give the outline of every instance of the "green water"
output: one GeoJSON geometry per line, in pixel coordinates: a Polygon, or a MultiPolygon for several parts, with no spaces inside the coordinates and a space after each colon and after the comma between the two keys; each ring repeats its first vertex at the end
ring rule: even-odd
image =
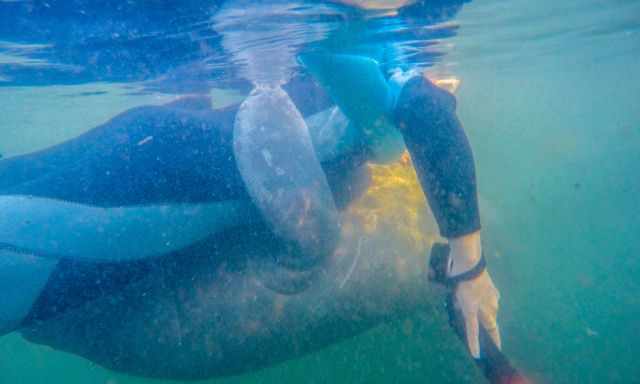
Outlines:
{"type": "MultiPolygon", "coordinates": [[[[443,70],[454,73],[463,80],[458,93],[460,116],[468,132],[476,155],[484,228],[485,248],[492,273],[502,293],[500,320],[505,351],[521,369],[541,383],[640,383],[640,366],[635,362],[640,352],[640,297],[640,248],[638,244],[640,137],[640,79],[635,72],[640,68],[640,33],[605,30],[608,22],[638,19],[638,7],[629,2],[611,2],[613,11],[601,9],[595,1],[567,2],[553,8],[517,1],[508,6],[473,2],[460,13],[461,34],[452,41],[456,46],[443,70]],[[572,30],[571,25],[594,25],[592,33],[585,36],[572,30]]],[[[441,383],[482,382],[480,377],[453,336],[438,332],[443,320],[418,314],[408,319],[400,319],[314,354],[252,374],[210,382],[221,383],[441,383]]],[[[11,102],[38,114],[2,109],[2,116],[16,116],[13,133],[2,140],[0,152],[16,153],[64,139],[133,105],[134,101],[112,96],[93,96],[92,108],[69,125],[67,113],[88,100],[76,98],[57,99],[53,104],[41,95],[2,90],[2,101],[11,94],[25,102],[11,102]],[[43,130],[55,121],[58,130],[43,130]]],[[[132,384],[158,382],[113,373],[80,358],[26,343],[14,334],[0,339],[0,383],[78,383],[132,384]]],[[[69,87],[59,92],[75,92],[69,87]]],[[[136,98],[135,103],[150,103],[136,98]]]]}
{"type": "MultiPolygon", "coordinates": [[[[640,271],[638,227],[640,181],[637,176],[640,162],[640,110],[636,107],[640,94],[640,80],[635,73],[640,66],[640,44],[637,27],[635,32],[623,28],[625,22],[638,13],[638,6],[620,1],[616,12],[598,7],[594,2],[569,2],[544,12],[526,9],[522,16],[530,20],[505,26],[508,15],[493,21],[494,33],[504,38],[489,46],[498,48],[500,41],[511,55],[497,59],[490,65],[476,56],[467,67],[461,62],[458,68],[466,82],[460,93],[460,112],[474,143],[479,170],[480,193],[486,201],[485,222],[487,242],[497,255],[492,261],[493,270],[503,293],[501,320],[506,350],[542,382],[571,383],[639,382],[640,372],[635,357],[638,353],[640,301],[637,294],[640,271]],[[520,38],[528,29],[553,31],[547,42],[520,38]],[[591,34],[558,33],[572,25],[585,27],[591,34]]],[[[464,17],[478,17],[469,8],[464,17]]],[[[474,41],[470,38],[464,43],[471,47],[474,41]]]]}
{"type": "Polygon", "coordinates": [[[494,252],[493,269],[503,294],[501,318],[506,349],[548,382],[585,383],[632,382],[640,373],[632,352],[637,346],[639,324],[636,317],[640,303],[637,295],[639,270],[637,217],[640,212],[637,196],[640,184],[636,176],[640,152],[639,112],[633,106],[640,89],[627,59],[618,59],[596,66],[570,69],[549,63],[544,72],[530,72],[525,80],[520,73],[509,74],[470,70],[467,79],[471,78],[461,93],[462,100],[483,100],[459,105],[476,147],[481,193],[485,202],[486,241],[494,252]]]}

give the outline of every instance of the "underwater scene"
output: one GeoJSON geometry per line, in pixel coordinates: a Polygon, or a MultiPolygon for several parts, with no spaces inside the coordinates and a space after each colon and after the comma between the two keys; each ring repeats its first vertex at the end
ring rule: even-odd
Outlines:
{"type": "Polygon", "coordinates": [[[162,1],[0,0],[0,383],[130,384],[209,383],[223,384],[334,383],[640,383],[640,242],[640,177],[640,76],[640,2],[631,0],[504,1],[488,0],[166,0],[162,1]]]}

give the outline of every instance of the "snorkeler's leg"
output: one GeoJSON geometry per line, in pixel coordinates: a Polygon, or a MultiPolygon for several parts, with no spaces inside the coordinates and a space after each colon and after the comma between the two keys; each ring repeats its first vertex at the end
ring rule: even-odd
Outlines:
{"type": "Polygon", "coordinates": [[[0,235],[0,245],[41,256],[101,261],[127,261],[170,253],[198,242],[213,234],[241,224],[252,224],[257,214],[245,191],[233,160],[231,130],[235,109],[227,112],[212,111],[208,102],[184,99],[179,103],[156,107],[138,107],[125,112],[79,137],[37,153],[0,161],[0,235]],[[28,181],[11,184],[11,176],[28,181]],[[41,168],[42,163],[52,163],[48,169],[41,168]],[[8,171],[6,178],[2,170],[8,171]]]}
{"type": "MultiPolygon", "coordinates": [[[[455,113],[456,103],[454,96],[433,84],[425,76],[416,76],[405,84],[399,96],[394,113],[396,125],[401,132],[412,159],[417,174],[440,229],[441,235],[449,240],[451,252],[448,276],[456,276],[472,269],[481,260],[480,222],[474,161],[472,151],[462,126],[455,113]]],[[[475,358],[480,356],[478,334],[480,321],[495,341],[496,345],[500,347],[500,337],[496,321],[499,293],[485,270],[477,278],[459,283],[456,293],[456,298],[464,316],[469,350],[475,358]]]]}
{"type": "Polygon", "coordinates": [[[54,259],[42,258],[9,250],[3,248],[0,252],[0,335],[8,333],[19,327],[22,320],[29,312],[34,302],[38,298],[50,275],[58,261],[54,259]]]}

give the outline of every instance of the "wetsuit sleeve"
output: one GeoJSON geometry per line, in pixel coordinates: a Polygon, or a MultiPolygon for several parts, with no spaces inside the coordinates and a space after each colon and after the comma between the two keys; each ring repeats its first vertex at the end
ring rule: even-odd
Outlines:
{"type": "Polygon", "coordinates": [[[434,85],[423,76],[416,76],[407,82],[400,93],[393,115],[396,125],[402,134],[424,192],[438,224],[442,236],[448,238],[459,237],[479,230],[480,226],[475,169],[472,151],[462,126],[455,113],[456,102],[454,96],[434,85]]]}

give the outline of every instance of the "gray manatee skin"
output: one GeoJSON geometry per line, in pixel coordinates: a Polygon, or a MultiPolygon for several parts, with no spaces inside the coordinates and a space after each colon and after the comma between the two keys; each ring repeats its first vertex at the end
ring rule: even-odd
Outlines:
{"type": "Polygon", "coordinates": [[[215,239],[186,251],[190,255],[172,255],[146,265],[144,276],[111,293],[84,303],[48,319],[31,321],[20,330],[28,340],[81,356],[110,369],[135,375],[186,380],[241,374],[306,354],[362,332],[384,321],[417,311],[430,311],[442,292],[427,281],[427,250],[417,251],[405,241],[400,241],[393,225],[379,225],[375,232],[366,234],[357,221],[347,218],[343,223],[338,248],[328,259],[323,270],[309,288],[296,295],[284,296],[265,287],[261,282],[270,269],[258,263],[260,253],[277,246],[267,231],[240,230],[235,234],[224,234],[225,240],[215,239]],[[220,259],[237,261],[233,265],[220,259]],[[220,258],[220,252],[232,257],[220,258]]]}

